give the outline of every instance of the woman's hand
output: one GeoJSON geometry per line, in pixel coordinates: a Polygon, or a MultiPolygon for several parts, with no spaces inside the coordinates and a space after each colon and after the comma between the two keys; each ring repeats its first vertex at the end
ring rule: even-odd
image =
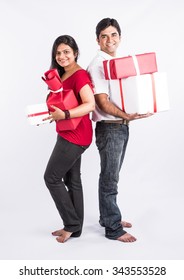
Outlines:
{"type": "Polygon", "coordinates": [[[50,106],[56,111],[51,112],[53,111],[50,111],[50,115],[46,118],[43,119],[43,121],[48,120],[50,120],[50,122],[56,121],[60,120],[65,119],[65,114],[62,110],[57,107],[53,105],[50,106]]]}

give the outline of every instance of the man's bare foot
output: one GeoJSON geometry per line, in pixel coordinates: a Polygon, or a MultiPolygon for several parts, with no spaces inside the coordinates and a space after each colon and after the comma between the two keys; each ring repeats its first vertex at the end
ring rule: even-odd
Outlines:
{"type": "Polygon", "coordinates": [[[63,230],[64,229],[59,229],[61,230],[57,230],[53,232],[52,233],[53,236],[60,236],[62,234],[63,230]]]}
{"type": "Polygon", "coordinates": [[[65,231],[63,228],[61,231],[61,235],[56,238],[57,241],[61,243],[63,243],[67,241],[70,237],[72,234],[72,232],[65,231]]]}
{"type": "Polygon", "coordinates": [[[135,242],[137,239],[135,237],[128,233],[126,233],[124,234],[118,238],[116,239],[122,242],[135,242]]]}
{"type": "Polygon", "coordinates": [[[132,224],[128,222],[124,221],[121,221],[122,226],[126,228],[131,228],[132,226],[132,224]]]}

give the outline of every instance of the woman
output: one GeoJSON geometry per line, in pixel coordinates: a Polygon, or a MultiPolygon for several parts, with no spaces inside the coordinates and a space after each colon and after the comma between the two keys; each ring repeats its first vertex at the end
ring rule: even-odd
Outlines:
{"type": "Polygon", "coordinates": [[[77,63],[79,52],[78,46],[73,38],[68,35],[64,35],[57,38],[54,43],[52,48],[51,69],[55,67],[58,71],[62,80],[64,89],[72,89],[76,96],[79,102],[79,106],[66,112],[54,106],[52,106],[55,111],[46,119],[56,120],[56,130],[58,134],[57,140],[55,146],[48,163],[44,176],[45,183],[49,190],[61,217],[63,221],[64,228],[56,231],[51,234],[57,236],[56,240],[62,243],[66,241],[71,237],[80,237],[82,230],[84,213],[83,212],[83,195],[80,170],[81,164],[81,154],[88,148],[92,141],[92,124],[88,114],[95,109],[95,104],[91,82],[86,71],[80,67],[77,63]],[[59,131],[57,128],[57,120],[67,119],[81,117],[82,119],[75,130],[59,131]]]}

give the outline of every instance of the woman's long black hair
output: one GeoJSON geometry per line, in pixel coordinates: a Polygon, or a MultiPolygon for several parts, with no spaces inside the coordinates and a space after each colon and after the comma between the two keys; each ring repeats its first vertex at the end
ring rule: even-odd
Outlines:
{"type": "Polygon", "coordinates": [[[51,59],[51,64],[50,69],[56,68],[58,70],[60,77],[65,73],[64,68],[59,65],[56,61],[56,55],[57,49],[60,44],[65,44],[69,46],[73,49],[74,55],[76,55],[75,60],[77,62],[79,54],[79,49],[77,44],[73,37],[72,37],[68,35],[61,35],[63,36],[59,36],[55,41],[52,48],[51,59]]]}

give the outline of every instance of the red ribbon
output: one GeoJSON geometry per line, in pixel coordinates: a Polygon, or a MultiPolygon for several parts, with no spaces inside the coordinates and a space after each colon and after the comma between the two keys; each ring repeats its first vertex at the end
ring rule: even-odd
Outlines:
{"type": "Polygon", "coordinates": [[[124,109],[124,102],[123,91],[122,84],[121,80],[123,79],[119,79],[120,93],[121,99],[121,103],[122,109],[124,112],[125,107],[124,109]]]}
{"type": "Polygon", "coordinates": [[[153,74],[151,74],[152,89],[153,97],[153,109],[154,113],[157,112],[156,96],[155,82],[153,74]]]}
{"type": "Polygon", "coordinates": [[[29,114],[28,117],[33,117],[43,115],[48,113],[48,111],[44,111],[46,112],[40,112],[32,114],[29,114]]]}

